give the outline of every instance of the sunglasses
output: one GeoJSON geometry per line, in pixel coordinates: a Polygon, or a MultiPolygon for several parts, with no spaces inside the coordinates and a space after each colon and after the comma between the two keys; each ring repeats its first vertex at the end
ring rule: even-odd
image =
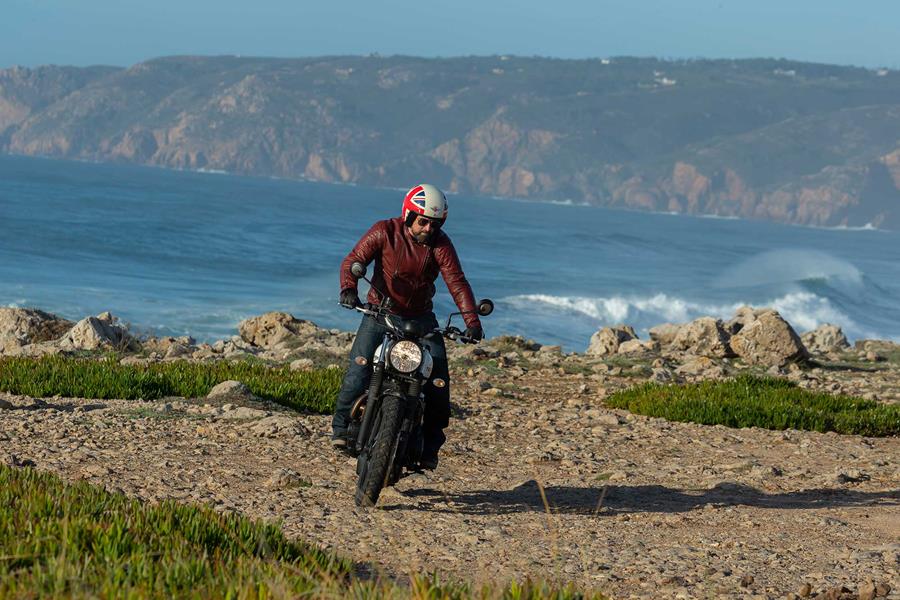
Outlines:
{"type": "Polygon", "coordinates": [[[418,217],[416,221],[417,225],[421,227],[425,227],[429,225],[434,229],[438,229],[442,226],[442,222],[424,217],[418,217]]]}

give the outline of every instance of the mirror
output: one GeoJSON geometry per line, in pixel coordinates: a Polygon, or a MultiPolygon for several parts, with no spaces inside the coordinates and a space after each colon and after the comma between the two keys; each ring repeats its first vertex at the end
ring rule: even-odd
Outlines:
{"type": "Polygon", "coordinates": [[[366,266],[359,262],[354,262],[351,266],[351,271],[352,275],[358,279],[365,277],[367,271],[366,266]]]}
{"type": "Polygon", "coordinates": [[[485,316],[490,315],[493,311],[494,307],[494,303],[489,299],[482,299],[479,303],[478,308],[478,312],[481,316],[485,316]]]}

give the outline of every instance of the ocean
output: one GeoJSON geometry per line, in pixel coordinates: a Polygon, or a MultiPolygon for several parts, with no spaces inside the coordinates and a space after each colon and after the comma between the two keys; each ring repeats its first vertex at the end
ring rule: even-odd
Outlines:
{"type": "MultiPolygon", "coordinates": [[[[356,330],[358,315],[337,305],[339,262],[374,221],[399,215],[404,190],[386,189],[0,155],[0,306],[36,307],[74,320],[109,310],[141,334],[190,335],[203,342],[233,336],[241,319],[273,310],[286,311],[324,327],[356,330]]],[[[599,326],[630,323],[644,339],[648,328],[663,322],[683,322],[707,314],[727,319],[741,304],[775,307],[801,332],[827,322],[840,325],[851,340],[872,337],[900,341],[900,233],[870,229],[816,229],[762,222],[622,211],[578,205],[452,195],[446,230],[453,240],[476,296],[493,298],[497,311],[483,321],[487,335],[519,334],[545,344],[560,344],[567,350],[583,351],[599,326]]],[[[445,286],[438,282],[435,311],[440,321],[454,308],[445,286]]]]}

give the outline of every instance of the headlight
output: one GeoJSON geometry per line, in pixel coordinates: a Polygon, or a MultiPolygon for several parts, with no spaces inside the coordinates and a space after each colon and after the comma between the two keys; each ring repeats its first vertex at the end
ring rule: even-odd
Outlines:
{"type": "Polygon", "coordinates": [[[423,356],[421,347],[417,343],[407,340],[396,342],[392,347],[389,354],[390,364],[397,370],[403,373],[410,373],[414,371],[418,368],[422,361],[423,356]]]}

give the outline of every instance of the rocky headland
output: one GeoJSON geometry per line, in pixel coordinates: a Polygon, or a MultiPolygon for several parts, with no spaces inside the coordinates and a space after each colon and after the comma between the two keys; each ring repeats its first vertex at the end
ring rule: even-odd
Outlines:
{"type": "Polygon", "coordinates": [[[455,193],[578,202],[632,209],[772,220],[807,225],[900,229],[900,72],[766,59],[673,61],[623,57],[599,60],[566,60],[504,56],[433,59],[382,56],[285,59],[180,56],[149,60],[127,68],[17,67],[0,70],[0,153],[135,164],[393,187],[427,180],[455,193]]]}
{"type": "MultiPolygon", "coordinates": [[[[415,569],[435,570],[477,582],[535,575],[597,588],[617,598],[859,598],[896,597],[900,584],[900,440],[792,430],[738,429],[664,421],[606,407],[603,400],[613,392],[649,381],[672,383],[724,378],[747,372],[787,378],[808,389],[857,395],[884,403],[900,403],[900,344],[876,340],[849,342],[835,325],[799,334],[776,311],[744,307],[727,321],[709,318],[651,328],[649,339],[639,339],[628,325],[599,329],[583,354],[505,335],[474,346],[450,346],[454,414],[437,471],[406,478],[383,494],[378,510],[362,511],[353,507],[354,463],[329,449],[329,416],[298,413],[254,397],[239,383],[222,384],[205,397],[135,401],[83,398],[35,398],[0,392],[0,458],[10,464],[52,471],[69,480],[84,479],[152,502],[167,498],[210,504],[221,510],[281,521],[286,533],[333,548],[389,576],[402,579],[415,569]]],[[[184,338],[136,338],[109,312],[72,322],[34,309],[0,308],[0,353],[6,356],[87,355],[116,350],[122,363],[259,359],[301,370],[345,364],[353,333],[323,329],[285,313],[270,313],[242,321],[235,336],[209,345],[184,338]]]]}

